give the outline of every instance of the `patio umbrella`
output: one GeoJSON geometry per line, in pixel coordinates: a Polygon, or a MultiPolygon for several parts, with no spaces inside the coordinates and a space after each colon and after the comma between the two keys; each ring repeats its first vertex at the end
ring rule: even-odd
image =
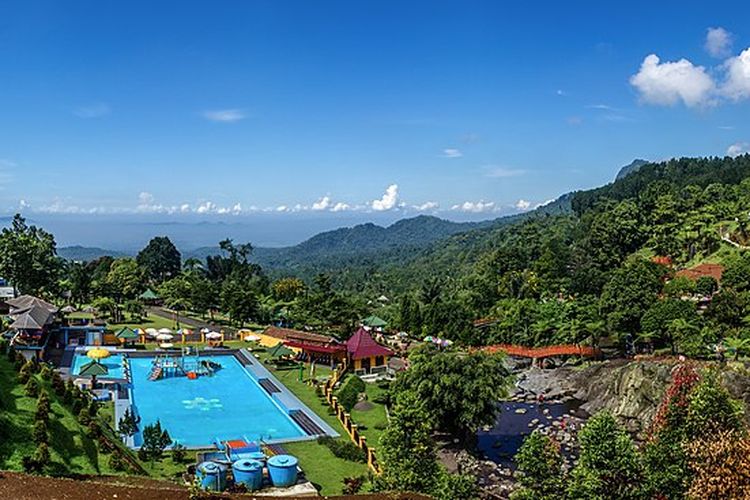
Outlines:
{"type": "Polygon", "coordinates": [[[245,337],[244,340],[248,342],[256,342],[260,340],[260,337],[256,335],[249,335],[245,337]]]}
{"type": "Polygon", "coordinates": [[[66,313],[72,313],[76,312],[76,308],[74,306],[70,305],[66,306],[61,309],[61,312],[66,313]]]}
{"type": "Polygon", "coordinates": [[[156,340],[161,342],[165,341],[169,341],[173,339],[175,337],[170,333],[160,333],[156,336],[156,340]]]}
{"type": "Polygon", "coordinates": [[[85,306],[87,307],[83,308],[83,312],[88,313],[92,313],[96,312],[95,308],[91,306],[85,306]]]}
{"type": "Polygon", "coordinates": [[[109,357],[111,354],[109,350],[101,348],[95,348],[87,351],[86,356],[93,360],[97,360],[109,357]]]}
{"type": "Polygon", "coordinates": [[[268,352],[270,356],[275,357],[279,357],[288,356],[294,354],[294,351],[293,351],[281,342],[278,343],[278,344],[271,348],[268,352]]]}
{"type": "Polygon", "coordinates": [[[209,332],[205,334],[206,339],[213,340],[217,340],[222,338],[222,334],[218,332],[214,331],[209,332]]]}
{"type": "Polygon", "coordinates": [[[92,383],[92,388],[96,385],[96,376],[104,376],[108,374],[108,368],[99,362],[95,360],[82,366],[79,371],[78,375],[85,376],[90,376],[92,383]]]}
{"type": "Polygon", "coordinates": [[[210,332],[210,329],[206,327],[205,327],[200,330],[201,333],[206,334],[210,332]]]}
{"type": "Polygon", "coordinates": [[[191,335],[193,333],[191,330],[187,329],[178,329],[176,333],[183,336],[187,335],[191,335]]]}
{"type": "Polygon", "coordinates": [[[155,328],[146,328],[145,331],[146,334],[153,337],[154,335],[155,337],[158,333],[158,332],[155,328]]]}
{"type": "Polygon", "coordinates": [[[174,347],[174,344],[166,342],[160,344],[160,348],[166,349],[170,349],[170,348],[174,347]]]}
{"type": "Polygon", "coordinates": [[[158,330],[159,335],[160,334],[171,334],[173,333],[171,329],[167,328],[162,328],[158,330]]]}

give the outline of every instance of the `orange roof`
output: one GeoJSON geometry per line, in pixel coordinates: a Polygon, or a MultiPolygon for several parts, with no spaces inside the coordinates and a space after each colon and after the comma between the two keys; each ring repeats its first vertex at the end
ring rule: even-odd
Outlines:
{"type": "Polygon", "coordinates": [[[676,276],[686,277],[692,280],[697,281],[699,278],[707,276],[713,277],[717,282],[721,282],[724,267],[719,264],[712,264],[704,263],[688,269],[681,270],[676,273],[676,276]]]}
{"type": "Polygon", "coordinates": [[[262,333],[266,335],[283,341],[294,340],[303,342],[320,343],[326,344],[332,341],[332,337],[319,334],[291,329],[272,326],[268,326],[262,333]]]}

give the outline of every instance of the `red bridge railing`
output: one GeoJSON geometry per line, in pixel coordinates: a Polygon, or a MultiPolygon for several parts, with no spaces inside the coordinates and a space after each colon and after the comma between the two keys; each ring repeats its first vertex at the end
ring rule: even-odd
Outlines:
{"type": "Polygon", "coordinates": [[[535,359],[559,356],[568,356],[573,355],[587,357],[594,357],[600,355],[600,350],[592,347],[576,345],[557,345],[534,348],[519,345],[501,344],[497,344],[481,348],[481,350],[490,353],[503,352],[511,356],[525,357],[535,359]]]}

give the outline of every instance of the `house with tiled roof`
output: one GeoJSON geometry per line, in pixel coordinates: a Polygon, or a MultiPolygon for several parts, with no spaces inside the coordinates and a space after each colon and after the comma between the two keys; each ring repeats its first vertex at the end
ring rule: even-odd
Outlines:
{"type": "Polygon", "coordinates": [[[361,326],[346,343],[347,353],[350,363],[356,374],[367,374],[386,370],[389,357],[393,355],[392,350],[377,343],[366,329],[361,326]]]}
{"type": "Polygon", "coordinates": [[[720,284],[724,270],[724,266],[717,264],[703,263],[688,269],[681,270],[676,273],[676,276],[681,277],[685,277],[690,279],[696,281],[702,277],[712,277],[720,284]]]}

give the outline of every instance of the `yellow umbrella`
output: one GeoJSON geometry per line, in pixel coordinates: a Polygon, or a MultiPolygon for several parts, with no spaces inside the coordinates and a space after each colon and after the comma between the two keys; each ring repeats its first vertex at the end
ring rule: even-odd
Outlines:
{"type": "Polygon", "coordinates": [[[88,350],[86,354],[89,358],[96,360],[106,358],[110,356],[111,354],[109,350],[101,348],[93,348],[95,349],[88,350]]]}

